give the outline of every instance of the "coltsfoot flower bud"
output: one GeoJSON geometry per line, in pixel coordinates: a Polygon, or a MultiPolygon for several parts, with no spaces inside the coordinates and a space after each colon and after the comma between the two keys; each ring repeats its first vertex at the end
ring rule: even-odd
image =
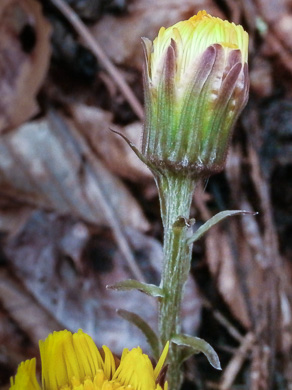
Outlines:
{"type": "Polygon", "coordinates": [[[241,26],[212,16],[201,10],[197,15],[166,29],[162,27],[153,43],[147,39],[143,39],[146,62],[144,77],[145,99],[145,124],[143,136],[142,151],[143,157],[154,170],[163,171],[180,172],[189,176],[207,176],[221,170],[224,165],[232,129],[239,115],[247,102],[249,85],[247,71],[248,35],[241,26]]]}

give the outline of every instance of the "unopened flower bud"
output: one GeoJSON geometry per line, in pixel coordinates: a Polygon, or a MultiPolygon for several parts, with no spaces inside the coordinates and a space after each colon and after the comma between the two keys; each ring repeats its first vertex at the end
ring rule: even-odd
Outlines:
{"type": "Polygon", "coordinates": [[[247,71],[248,35],[241,26],[211,16],[204,11],[200,12],[188,20],[180,22],[166,29],[162,27],[153,43],[147,39],[143,39],[146,61],[144,78],[145,96],[145,124],[143,136],[142,151],[143,157],[154,170],[181,173],[190,176],[207,176],[221,170],[224,166],[233,126],[247,101],[249,85],[247,71]]]}

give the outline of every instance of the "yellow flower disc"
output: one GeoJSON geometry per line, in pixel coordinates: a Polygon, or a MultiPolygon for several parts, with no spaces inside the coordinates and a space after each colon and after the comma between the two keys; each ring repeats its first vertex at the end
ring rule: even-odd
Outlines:
{"type": "MultiPolygon", "coordinates": [[[[160,359],[155,369],[154,369],[148,356],[142,353],[141,347],[135,348],[130,351],[126,348],[123,352],[120,362],[115,358],[109,349],[105,345],[100,353],[98,349],[90,336],[86,334],[81,330],[74,334],[66,330],[49,334],[45,341],[40,341],[40,350],[42,365],[42,390],[123,390],[127,387],[127,390],[167,390],[166,382],[163,389],[156,382],[159,373],[165,361],[168,349],[168,345],[166,346],[160,359]]],[[[10,390],[41,390],[36,378],[35,367],[35,359],[20,363],[15,379],[11,379],[11,385],[10,390]]]]}

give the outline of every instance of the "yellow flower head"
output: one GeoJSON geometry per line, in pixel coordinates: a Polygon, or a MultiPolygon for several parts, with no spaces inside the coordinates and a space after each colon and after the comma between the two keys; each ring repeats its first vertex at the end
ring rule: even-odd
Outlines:
{"type": "Polygon", "coordinates": [[[124,350],[120,361],[114,357],[111,351],[105,345],[100,352],[91,337],[80,330],[75,335],[67,330],[51,333],[45,341],[40,341],[40,350],[42,365],[42,387],[40,387],[36,379],[35,367],[36,367],[35,359],[29,360],[24,362],[19,365],[15,379],[11,379],[11,385],[10,390],[121,390],[126,388],[129,390],[167,390],[167,383],[164,384],[163,388],[157,383],[157,379],[166,358],[168,350],[168,344],[165,348],[155,369],[154,369],[148,356],[142,353],[141,347],[135,348],[130,351],[127,349],[124,350]]]}
{"type": "Polygon", "coordinates": [[[162,27],[153,43],[153,50],[149,56],[149,66],[153,83],[157,82],[163,66],[161,59],[165,56],[172,39],[175,42],[177,50],[177,79],[181,79],[184,75],[191,71],[190,67],[194,67],[196,61],[204,51],[211,45],[218,44],[223,47],[226,57],[231,50],[240,50],[243,62],[247,62],[248,52],[248,34],[243,30],[242,26],[210,16],[206,11],[201,11],[188,20],[179,22],[173,26],[166,29],[162,27]]]}
{"type": "Polygon", "coordinates": [[[142,153],[153,171],[171,171],[177,173],[196,176],[217,172],[223,168],[232,129],[237,118],[247,102],[249,85],[247,71],[248,45],[248,35],[241,26],[210,15],[205,11],[201,11],[188,20],[179,22],[166,29],[162,27],[153,42],[143,38],[146,64],[144,77],[145,97],[145,124],[143,136],[142,153]]]}

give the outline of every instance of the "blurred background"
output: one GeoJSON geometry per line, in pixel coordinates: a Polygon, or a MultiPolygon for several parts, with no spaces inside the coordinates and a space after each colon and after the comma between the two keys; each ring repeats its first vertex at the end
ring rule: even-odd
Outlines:
{"type": "Polygon", "coordinates": [[[292,390],[292,185],[292,1],[287,0],[0,0],[0,283],[0,390],[8,390],[10,378],[21,361],[38,355],[38,341],[54,330],[66,328],[72,331],[81,328],[92,336],[99,346],[106,344],[118,355],[124,347],[140,346],[149,353],[148,346],[139,330],[118,315],[115,310],[119,308],[140,314],[155,330],[157,326],[155,300],[138,292],[117,292],[105,289],[107,285],[129,277],[159,284],[162,253],[162,230],[157,192],[151,175],[123,140],[108,129],[120,132],[140,147],[143,111],[142,69],[144,64],[140,37],[155,38],[161,25],[167,27],[204,9],[211,14],[243,25],[250,35],[250,100],[235,128],[225,171],[198,185],[194,198],[192,213],[198,227],[217,212],[227,209],[244,209],[259,213],[255,216],[234,217],[214,228],[194,246],[191,276],[186,287],[183,308],[183,332],[204,338],[216,349],[224,371],[216,372],[202,355],[193,356],[185,365],[184,390],[193,389],[292,390]]]}

